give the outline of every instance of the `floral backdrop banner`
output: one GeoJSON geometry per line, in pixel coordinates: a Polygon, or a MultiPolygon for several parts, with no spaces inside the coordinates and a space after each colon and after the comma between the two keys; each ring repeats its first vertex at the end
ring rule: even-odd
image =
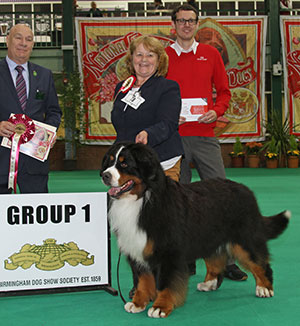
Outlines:
{"type": "Polygon", "coordinates": [[[300,137],[300,16],[285,16],[280,17],[281,27],[281,33],[283,48],[283,54],[284,80],[285,106],[285,113],[289,115],[290,125],[295,127],[292,133],[300,137]]]}
{"type": "MultiPolygon", "coordinates": [[[[132,39],[144,34],[150,34],[161,40],[165,47],[173,43],[176,37],[175,32],[172,28],[170,17],[99,18],[84,18],[76,17],[76,33],[78,49],[78,60],[88,101],[88,109],[86,115],[87,122],[83,142],[87,143],[107,145],[112,143],[115,138],[115,131],[111,123],[110,114],[112,108],[115,85],[122,79],[122,72],[124,65],[122,60],[132,39]]],[[[220,138],[221,142],[234,142],[237,135],[245,141],[252,140],[264,140],[263,120],[265,119],[264,88],[265,64],[264,66],[267,20],[267,16],[261,16],[242,18],[228,16],[202,19],[195,37],[197,41],[210,44],[216,47],[221,54],[225,65],[232,95],[229,108],[226,113],[223,120],[218,125],[221,132],[220,138]]]]}

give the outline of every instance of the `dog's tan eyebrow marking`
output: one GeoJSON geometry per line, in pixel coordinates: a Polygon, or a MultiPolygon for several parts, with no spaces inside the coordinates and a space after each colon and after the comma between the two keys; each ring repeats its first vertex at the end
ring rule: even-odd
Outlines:
{"type": "Polygon", "coordinates": [[[114,161],[114,156],[112,155],[110,155],[110,161],[114,161]]]}
{"type": "Polygon", "coordinates": [[[118,162],[124,162],[125,159],[124,156],[120,156],[118,160],[120,161],[118,162]]]}

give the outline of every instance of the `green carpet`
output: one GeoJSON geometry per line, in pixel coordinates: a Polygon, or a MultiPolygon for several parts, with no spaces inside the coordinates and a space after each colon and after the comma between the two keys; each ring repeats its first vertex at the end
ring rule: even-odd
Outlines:
{"type": "MultiPolygon", "coordinates": [[[[300,169],[244,169],[226,169],[227,177],[250,187],[256,195],[263,214],[271,215],[283,210],[288,209],[292,211],[292,219],[288,229],[280,238],[269,242],[270,250],[272,254],[272,265],[274,272],[274,282],[275,294],[273,298],[263,299],[255,297],[255,283],[251,274],[246,282],[235,282],[225,279],[220,289],[210,293],[201,293],[196,290],[197,283],[203,280],[205,273],[204,261],[199,261],[197,265],[197,275],[190,278],[188,295],[185,306],[176,309],[166,320],[154,320],[147,317],[146,311],[139,314],[128,314],[124,309],[120,297],[115,297],[104,291],[97,291],[10,297],[0,297],[0,326],[73,326],[140,325],[170,325],[175,326],[190,325],[225,325],[232,326],[265,325],[275,326],[280,325],[299,325],[300,315],[299,307],[300,301],[300,289],[298,277],[300,270],[300,239],[299,234],[300,202],[299,198],[300,188],[300,169]]],[[[100,180],[98,171],[83,171],[65,172],[59,171],[50,173],[49,186],[50,192],[56,193],[63,192],[94,192],[107,190],[100,180]]],[[[131,286],[131,273],[123,256],[120,266],[120,280],[122,292],[126,299],[131,286]]],[[[112,236],[112,287],[117,288],[116,275],[116,268],[118,253],[115,238],[112,236]]],[[[196,172],[193,180],[197,179],[196,172]]]]}

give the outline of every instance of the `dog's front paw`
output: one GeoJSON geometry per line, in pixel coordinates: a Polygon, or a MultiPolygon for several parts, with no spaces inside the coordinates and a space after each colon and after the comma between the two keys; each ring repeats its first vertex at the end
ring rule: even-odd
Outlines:
{"type": "Polygon", "coordinates": [[[213,280],[201,283],[198,283],[197,285],[197,289],[200,291],[205,292],[217,290],[218,287],[217,286],[218,284],[217,279],[213,279],[213,280]]]}
{"type": "Polygon", "coordinates": [[[124,308],[127,312],[132,313],[138,313],[144,311],[146,307],[140,307],[136,306],[133,302],[127,302],[124,306],[124,308]]]}
{"type": "Polygon", "coordinates": [[[274,291],[270,289],[264,287],[258,286],[256,286],[256,296],[259,297],[263,298],[272,297],[274,296],[274,291]]]}
{"type": "Polygon", "coordinates": [[[155,308],[151,307],[148,311],[148,316],[152,318],[164,318],[166,317],[166,313],[164,312],[159,308],[155,308]]]}

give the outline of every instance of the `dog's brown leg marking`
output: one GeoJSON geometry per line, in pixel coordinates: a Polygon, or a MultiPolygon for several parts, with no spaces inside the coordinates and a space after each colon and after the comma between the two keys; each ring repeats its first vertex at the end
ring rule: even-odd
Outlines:
{"type": "Polygon", "coordinates": [[[156,287],[155,280],[153,274],[142,274],[139,278],[137,290],[136,289],[135,294],[132,301],[137,307],[146,307],[146,305],[151,301],[149,300],[154,300],[156,296],[156,287]]]}
{"type": "Polygon", "coordinates": [[[249,255],[247,251],[244,250],[241,246],[237,245],[233,245],[231,248],[231,251],[236,259],[240,262],[243,267],[248,270],[252,273],[254,277],[256,282],[256,286],[259,286],[273,291],[273,287],[272,284],[266,275],[266,270],[262,267],[267,265],[269,261],[263,261],[256,263],[251,260],[249,255]]]}
{"type": "Polygon", "coordinates": [[[154,310],[158,309],[166,315],[163,317],[167,317],[174,309],[176,305],[177,307],[178,300],[177,296],[169,289],[167,288],[162,291],[158,292],[158,294],[157,298],[154,303],[152,307],[154,310]]]}
{"type": "Polygon", "coordinates": [[[159,309],[160,313],[159,314],[163,317],[167,317],[174,309],[174,308],[184,304],[186,296],[187,289],[188,283],[188,274],[175,274],[171,283],[171,288],[166,288],[162,291],[158,291],[157,297],[151,309],[153,310],[159,309]]]}
{"type": "Polygon", "coordinates": [[[197,289],[202,292],[213,291],[218,289],[222,283],[223,277],[223,272],[225,268],[227,260],[227,256],[224,252],[222,255],[218,255],[207,258],[205,260],[206,267],[207,271],[204,282],[200,283],[197,284],[197,289]]]}
{"type": "Polygon", "coordinates": [[[224,271],[226,264],[227,258],[225,254],[224,255],[212,257],[205,259],[205,262],[207,271],[206,276],[204,282],[210,281],[216,279],[217,279],[218,275],[219,275],[224,271]]]}
{"type": "Polygon", "coordinates": [[[170,291],[173,295],[175,299],[175,306],[177,307],[183,305],[185,301],[187,291],[188,283],[188,274],[175,274],[174,277],[170,290],[170,291]]]}

